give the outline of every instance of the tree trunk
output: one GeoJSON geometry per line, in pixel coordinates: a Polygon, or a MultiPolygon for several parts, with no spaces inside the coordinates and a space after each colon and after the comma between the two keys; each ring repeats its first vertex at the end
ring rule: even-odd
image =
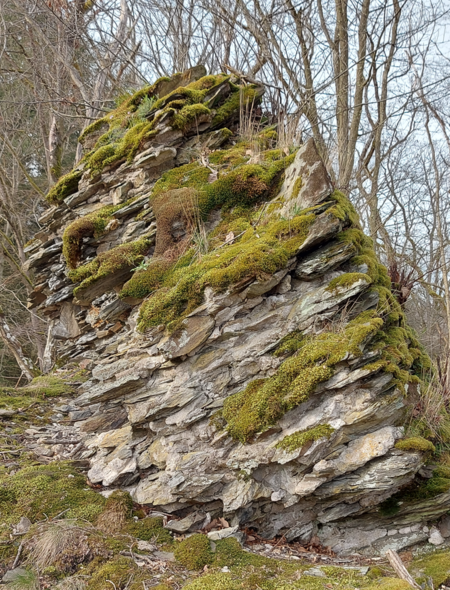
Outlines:
{"type": "Polygon", "coordinates": [[[12,333],[7,322],[2,309],[0,307],[0,336],[7,347],[15,358],[22,372],[28,381],[32,380],[34,376],[34,366],[32,361],[27,357],[26,357],[18,340],[12,333]]]}

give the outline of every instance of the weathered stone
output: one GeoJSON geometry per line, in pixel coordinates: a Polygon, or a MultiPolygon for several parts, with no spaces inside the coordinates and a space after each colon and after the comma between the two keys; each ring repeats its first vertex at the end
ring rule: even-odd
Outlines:
{"type": "Polygon", "coordinates": [[[27,533],[30,529],[32,524],[30,520],[26,517],[22,517],[17,525],[15,525],[14,530],[15,534],[20,535],[27,533]]]}
{"type": "Polygon", "coordinates": [[[312,280],[341,265],[356,254],[356,247],[352,244],[341,242],[333,242],[314,251],[308,255],[301,258],[295,270],[295,275],[298,279],[305,280],[312,280]]]}
{"type": "Polygon", "coordinates": [[[165,342],[158,348],[169,358],[175,358],[189,354],[203,344],[213,330],[215,322],[213,318],[206,316],[194,317],[185,318],[182,323],[181,327],[165,342]]]}
{"type": "Polygon", "coordinates": [[[165,528],[177,533],[184,533],[194,528],[195,530],[195,524],[200,525],[205,519],[205,513],[193,512],[184,518],[180,520],[169,520],[165,526],[165,528]]]}
{"type": "Polygon", "coordinates": [[[76,399],[74,403],[79,406],[87,405],[98,402],[114,399],[136,389],[142,385],[143,381],[140,376],[131,374],[116,380],[105,382],[91,388],[76,399]]]}
{"type": "Polygon", "coordinates": [[[438,528],[434,527],[432,527],[430,531],[430,535],[428,539],[428,542],[433,545],[437,546],[443,544],[445,541],[445,539],[438,528]]]}
{"type": "Polygon", "coordinates": [[[333,189],[332,184],[325,167],[319,156],[313,139],[309,139],[299,150],[293,163],[285,172],[285,179],[280,194],[285,203],[280,212],[280,215],[287,216],[295,209],[299,210],[318,205],[329,197],[333,189]]]}
{"type": "Polygon", "coordinates": [[[450,537],[450,515],[444,515],[439,523],[439,528],[441,535],[445,538],[446,538],[450,537]]]}
{"type": "Polygon", "coordinates": [[[18,582],[22,576],[27,576],[28,572],[27,570],[23,568],[18,567],[7,571],[2,578],[3,583],[11,583],[13,584],[18,582]]]}

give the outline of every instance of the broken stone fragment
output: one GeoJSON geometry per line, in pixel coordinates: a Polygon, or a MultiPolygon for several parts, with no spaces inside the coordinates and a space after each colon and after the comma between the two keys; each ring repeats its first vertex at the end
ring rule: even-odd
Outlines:
{"type": "Polygon", "coordinates": [[[330,178],[322,161],[317,151],[314,140],[311,137],[298,151],[294,161],[285,173],[285,178],[278,198],[285,203],[280,210],[280,215],[287,217],[292,216],[292,212],[315,206],[323,202],[331,195],[333,188],[330,178]]]}

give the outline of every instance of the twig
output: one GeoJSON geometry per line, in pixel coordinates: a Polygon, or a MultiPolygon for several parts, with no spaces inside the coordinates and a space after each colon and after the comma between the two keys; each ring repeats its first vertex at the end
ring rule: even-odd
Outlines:
{"type": "Polygon", "coordinates": [[[22,541],[19,546],[17,554],[13,563],[12,569],[16,568],[19,562],[19,561],[23,547],[23,541],[22,541]]]}
{"type": "Polygon", "coordinates": [[[398,577],[402,579],[408,583],[417,590],[421,590],[421,588],[410,574],[399,557],[398,553],[392,550],[389,550],[386,552],[386,556],[398,577]]]}

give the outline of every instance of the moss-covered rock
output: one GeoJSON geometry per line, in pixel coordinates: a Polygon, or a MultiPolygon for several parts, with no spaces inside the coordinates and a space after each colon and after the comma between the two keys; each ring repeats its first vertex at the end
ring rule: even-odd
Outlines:
{"type": "Polygon", "coordinates": [[[174,554],[177,561],[190,570],[201,570],[204,566],[212,563],[214,557],[209,539],[206,535],[198,534],[194,534],[175,545],[174,554]]]}
{"type": "Polygon", "coordinates": [[[22,468],[13,475],[9,475],[6,471],[0,472],[0,508],[2,515],[0,526],[0,537],[9,535],[11,525],[17,523],[21,517],[26,516],[33,522],[47,518],[53,518],[64,512],[65,518],[83,518],[91,522],[95,520],[102,511],[106,500],[87,486],[85,478],[74,470],[69,463],[61,462],[54,462],[48,465],[33,465],[22,468]]]}
{"type": "Polygon", "coordinates": [[[435,448],[433,444],[429,441],[421,437],[413,437],[411,438],[406,438],[401,440],[396,443],[395,447],[400,450],[406,451],[421,452],[434,452],[435,448]]]}

